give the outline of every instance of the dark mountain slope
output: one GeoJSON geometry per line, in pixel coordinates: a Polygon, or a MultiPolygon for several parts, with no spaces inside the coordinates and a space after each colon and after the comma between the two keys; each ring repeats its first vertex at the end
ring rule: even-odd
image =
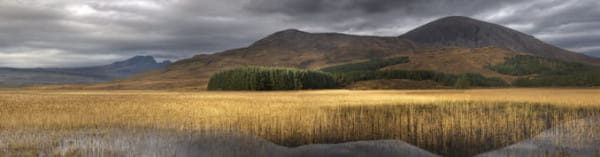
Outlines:
{"type": "Polygon", "coordinates": [[[495,46],[507,49],[512,51],[529,53],[535,55],[569,61],[574,61],[595,64],[600,64],[600,59],[568,51],[546,43],[531,36],[503,26],[473,19],[467,17],[453,16],[444,18],[434,21],[408,32],[400,37],[401,38],[410,40],[427,47],[434,48],[447,47],[452,46],[457,47],[478,48],[490,46],[495,46]]]}
{"type": "Polygon", "coordinates": [[[102,66],[75,68],[37,68],[31,69],[9,68],[0,68],[0,82],[10,85],[16,86],[37,85],[60,84],[74,84],[97,83],[106,82],[121,78],[123,78],[149,70],[161,68],[170,63],[169,61],[158,64],[152,56],[137,56],[130,59],[102,66]]]}

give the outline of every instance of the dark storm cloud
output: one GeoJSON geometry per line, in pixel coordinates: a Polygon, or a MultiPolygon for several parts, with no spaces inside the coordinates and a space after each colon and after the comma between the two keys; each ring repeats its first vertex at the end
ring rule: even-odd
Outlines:
{"type": "MultiPolygon", "coordinates": [[[[470,16],[480,12],[513,3],[519,1],[515,0],[495,1],[497,0],[479,0],[475,1],[469,0],[289,0],[282,2],[278,0],[252,0],[252,3],[248,3],[246,8],[253,12],[269,14],[277,13],[286,15],[295,20],[303,20],[306,22],[334,22],[347,21],[359,18],[369,18],[362,23],[384,24],[388,24],[392,21],[407,19],[437,18],[449,15],[461,15],[470,16]]],[[[408,25],[414,25],[417,23],[411,23],[408,25]]]]}
{"type": "Polygon", "coordinates": [[[202,53],[209,53],[246,46],[252,42],[273,32],[288,28],[296,28],[313,32],[339,32],[355,34],[395,36],[435,19],[452,15],[468,16],[504,25],[535,36],[564,48],[593,55],[600,55],[599,35],[600,31],[600,2],[593,0],[535,0],[531,1],[513,0],[328,0],[132,0],[125,1],[115,0],[88,0],[84,1],[62,0],[7,0],[0,3],[0,66],[32,67],[41,66],[80,66],[107,63],[136,55],[153,55],[163,59],[179,59],[202,53]]]}

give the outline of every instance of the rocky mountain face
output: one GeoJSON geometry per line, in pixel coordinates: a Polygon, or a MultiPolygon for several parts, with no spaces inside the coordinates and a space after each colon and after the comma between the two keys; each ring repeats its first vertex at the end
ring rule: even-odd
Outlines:
{"type": "Polygon", "coordinates": [[[504,48],[511,51],[528,53],[530,54],[569,61],[582,62],[594,64],[600,64],[600,59],[568,51],[546,43],[534,37],[503,26],[466,17],[456,16],[447,17],[431,22],[406,33],[399,38],[410,40],[430,48],[453,47],[479,48],[483,47],[494,46],[504,48]]]}
{"type": "Polygon", "coordinates": [[[170,64],[170,61],[159,63],[151,56],[137,56],[126,60],[117,62],[107,65],[90,67],[72,68],[35,68],[31,69],[13,68],[0,68],[0,81],[7,86],[9,85],[14,86],[39,85],[60,84],[77,84],[98,83],[112,81],[116,79],[124,78],[133,75],[149,70],[158,69],[170,64]]]}

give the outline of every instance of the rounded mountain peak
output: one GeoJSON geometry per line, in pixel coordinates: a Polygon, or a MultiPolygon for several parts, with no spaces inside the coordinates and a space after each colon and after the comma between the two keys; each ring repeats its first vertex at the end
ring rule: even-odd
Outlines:
{"type": "Polygon", "coordinates": [[[309,34],[309,33],[301,31],[297,29],[288,29],[280,31],[279,31],[272,34],[266,37],[267,38],[287,38],[296,36],[300,36],[309,34]]]}
{"type": "Polygon", "coordinates": [[[553,58],[572,61],[582,61],[590,63],[597,64],[598,61],[587,56],[571,52],[565,50],[546,43],[530,35],[500,25],[462,16],[451,16],[439,19],[419,27],[400,36],[401,38],[413,41],[420,45],[431,48],[450,47],[483,48],[481,47],[495,46],[512,51],[521,52],[548,57],[553,58]]]}
{"type": "Polygon", "coordinates": [[[468,17],[462,16],[451,16],[447,17],[444,17],[429,23],[419,28],[427,29],[449,29],[453,31],[471,32],[476,33],[475,30],[487,31],[491,31],[492,29],[508,31],[515,31],[500,25],[495,24],[479,20],[468,17]]]}
{"type": "Polygon", "coordinates": [[[544,53],[537,50],[531,50],[536,47],[544,46],[545,44],[538,40],[528,35],[506,27],[499,25],[462,16],[452,16],[442,18],[426,24],[399,37],[416,42],[429,47],[445,47],[452,46],[459,47],[478,48],[490,46],[497,46],[514,51],[536,53],[544,53]]]}
{"type": "Polygon", "coordinates": [[[439,21],[456,22],[461,22],[476,21],[483,22],[469,17],[463,16],[446,16],[448,17],[444,17],[437,20],[435,21],[439,21]]]}
{"type": "Polygon", "coordinates": [[[289,28],[291,29],[286,29],[275,33],[273,34],[283,33],[288,34],[303,33],[307,33],[294,28],[289,28]]]}

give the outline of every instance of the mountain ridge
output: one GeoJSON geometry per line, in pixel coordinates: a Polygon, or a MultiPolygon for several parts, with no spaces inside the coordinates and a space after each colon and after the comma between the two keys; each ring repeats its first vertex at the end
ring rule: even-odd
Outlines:
{"type": "Polygon", "coordinates": [[[105,84],[101,84],[84,87],[71,87],[75,88],[106,89],[153,89],[186,88],[205,88],[209,78],[214,73],[227,69],[246,66],[264,66],[287,67],[306,69],[318,69],[330,66],[367,61],[371,59],[378,59],[414,53],[414,49],[418,49],[418,45],[410,41],[391,36],[387,37],[365,36],[336,33],[309,33],[293,29],[288,29],[271,34],[246,47],[234,49],[212,54],[201,54],[175,62],[162,69],[154,70],[120,80],[105,84]]]}
{"type": "MultiPolygon", "coordinates": [[[[381,69],[394,70],[430,70],[440,72],[456,74],[467,72],[481,73],[490,77],[498,77],[510,82],[516,77],[501,74],[484,67],[503,62],[505,58],[519,54],[540,55],[535,52],[510,50],[511,41],[483,43],[475,46],[468,46],[469,41],[462,43],[458,42],[454,45],[437,47],[426,40],[406,39],[413,34],[422,34],[417,30],[424,30],[420,27],[412,31],[400,36],[391,36],[387,37],[354,35],[338,33],[311,33],[293,29],[288,29],[276,32],[256,41],[247,47],[228,50],[212,54],[201,54],[175,62],[162,69],[153,70],[108,83],[85,86],[61,86],[52,88],[81,89],[168,89],[178,88],[201,89],[205,88],[212,74],[228,69],[247,66],[257,66],[288,67],[314,70],[332,66],[362,62],[371,60],[405,56],[411,58],[415,58],[414,62],[389,66],[381,69]]],[[[555,47],[542,42],[534,37],[502,26],[464,17],[449,17],[431,22],[452,23],[466,23],[466,28],[471,28],[474,22],[476,26],[483,24],[493,30],[501,30],[517,37],[532,40],[533,48],[537,48],[554,50],[555,47]]],[[[552,58],[560,58],[571,61],[576,60],[580,62],[595,63],[599,59],[582,55],[557,48],[561,51],[554,51],[545,55],[552,58]]],[[[465,34],[469,34],[470,29],[457,29],[465,34]]],[[[512,36],[498,38],[505,40],[512,40],[512,36]]],[[[444,27],[434,26],[443,32],[444,27]]],[[[495,33],[494,38],[504,33],[495,33]]]]}

